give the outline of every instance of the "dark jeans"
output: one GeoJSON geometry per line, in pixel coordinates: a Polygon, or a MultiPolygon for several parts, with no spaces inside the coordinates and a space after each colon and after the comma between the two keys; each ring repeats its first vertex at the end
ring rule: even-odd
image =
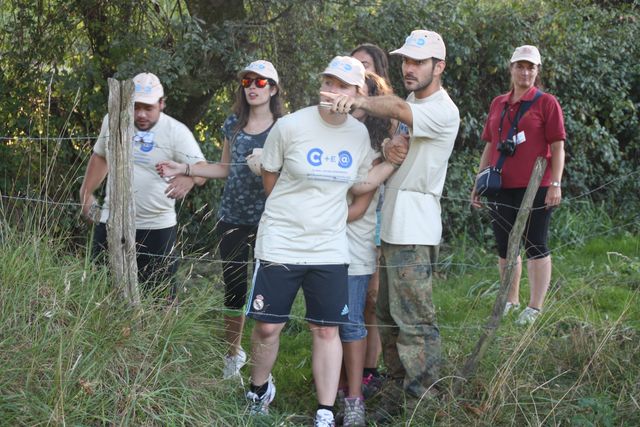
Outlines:
{"type": "MultiPolygon", "coordinates": [[[[177,226],[154,230],[141,229],[136,231],[136,258],[138,269],[138,280],[144,293],[151,293],[157,296],[168,286],[170,297],[174,298],[176,293],[175,284],[172,283],[172,279],[176,272],[178,267],[177,257],[169,256],[174,248],[176,240],[177,226]]],[[[94,228],[92,251],[92,259],[98,259],[103,258],[102,254],[107,250],[107,235],[106,224],[100,222],[94,228]]]]}

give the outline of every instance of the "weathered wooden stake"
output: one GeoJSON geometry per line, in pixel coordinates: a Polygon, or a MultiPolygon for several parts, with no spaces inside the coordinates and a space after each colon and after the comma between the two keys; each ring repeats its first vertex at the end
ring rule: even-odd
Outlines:
{"type": "MultiPolygon", "coordinates": [[[[462,371],[462,376],[466,381],[475,375],[477,367],[493,338],[500,323],[510,287],[513,279],[515,264],[520,251],[520,244],[526,223],[530,213],[532,204],[546,168],[547,160],[539,156],[536,161],[529,183],[508,240],[507,261],[504,275],[501,279],[501,283],[491,316],[484,328],[473,352],[465,364],[462,371]]],[[[461,392],[462,381],[458,381],[456,387],[456,393],[461,392]]]]}
{"type": "Polygon", "coordinates": [[[107,235],[109,254],[109,261],[115,286],[120,289],[125,299],[131,304],[137,307],[140,303],[140,297],[137,280],[137,269],[135,239],[135,205],[133,201],[133,164],[132,157],[133,117],[134,111],[132,99],[134,88],[133,82],[129,80],[122,82],[109,78],[108,82],[109,88],[109,138],[107,144],[107,151],[109,199],[109,218],[107,222],[107,235]]]}

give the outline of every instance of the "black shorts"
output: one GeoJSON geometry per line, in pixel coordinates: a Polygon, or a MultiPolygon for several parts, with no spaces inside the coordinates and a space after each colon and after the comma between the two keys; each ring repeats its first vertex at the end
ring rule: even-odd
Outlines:
{"type": "Polygon", "coordinates": [[[306,313],[306,320],[314,324],[335,326],[348,322],[348,264],[313,265],[281,264],[257,260],[253,281],[253,286],[247,307],[247,315],[256,320],[267,323],[284,323],[289,319],[290,311],[298,291],[301,286],[305,295],[306,313]]]}
{"type": "MultiPolygon", "coordinates": [[[[488,208],[489,207],[492,220],[492,225],[497,244],[499,256],[504,259],[507,255],[508,239],[526,190],[524,187],[515,189],[502,189],[496,197],[489,198],[488,208]]],[[[532,210],[527,221],[523,236],[527,259],[537,259],[547,257],[550,253],[548,246],[548,232],[552,211],[544,206],[548,187],[540,187],[537,192],[532,205],[532,210]]]]}

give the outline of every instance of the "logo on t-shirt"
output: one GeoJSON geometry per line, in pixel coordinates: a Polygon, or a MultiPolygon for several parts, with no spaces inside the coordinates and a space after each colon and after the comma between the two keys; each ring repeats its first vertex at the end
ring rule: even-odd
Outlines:
{"type": "Polygon", "coordinates": [[[323,150],[319,148],[313,148],[308,151],[307,156],[307,160],[309,164],[316,167],[322,165],[323,163],[328,164],[336,164],[341,168],[347,169],[352,165],[353,161],[352,155],[349,151],[345,150],[339,152],[337,156],[335,155],[327,154],[325,157],[323,150]]]}
{"type": "Polygon", "coordinates": [[[350,170],[354,162],[352,154],[346,150],[342,150],[335,154],[330,152],[326,152],[319,148],[311,148],[307,153],[306,159],[313,169],[307,174],[308,178],[319,180],[327,180],[343,182],[349,181],[350,177],[350,170]]]}
{"type": "Polygon", "coordinates": [[[133,138],[134,145],[140,144],[140,151],[147,153],[154,149],[154,132],[138,132],[133,138]]]}
{"type": "Polygon", "coordinates": [[[308,152],[307,157],[307,161],[313,166],[320,166],[322,163],[322,158],[323,152],[321,149],[317,148],[313,148],[308,152]]]}
{"type": "Polygon", "coordinates": [[[342,168],[348,168],[351,166],[352,162],[352,157],[350,153],[348,151],[344,150],[339,153],[339,160],[338,165],[342,168]]]}

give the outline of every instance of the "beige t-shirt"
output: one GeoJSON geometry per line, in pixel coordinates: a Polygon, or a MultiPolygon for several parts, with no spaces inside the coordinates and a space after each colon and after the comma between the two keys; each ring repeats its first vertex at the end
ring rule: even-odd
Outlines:
{"type": "MultiPolygon", "coordinates": [[[[359,219],[351,222],[347,224],[347,233],[349,248],[349,252],[351,260],[348,271],[348,275],[369,275],[375,273],[377,266],[377,249],[375,243],[375,235],[377,219],[376,210],[380,194],[380,189],[378,188],[363,216],[359,219]]],[[[369,150],[369,166],[380,155],[371,148],[369,150]]],[[[347,201],[350,204],[353,198],[349,192],[347,201]]]]}
{"type": "MultiPolygon", "coordinates": [[[[133,138],[133,150],[132,155],[134,163],[133,174],[134,197],[136,212],[136,229],[161,229],[176,225],[175,201],[164,194],[169,182],[159,176],[155,168],[156,164],[163,160],[172,160],[182,163],[192,164],[204,160],[204,155],[190,130],[183,124],[162,112],[158,121],[149,131],[140,131],[136,129],[133,138]]],[[[100,134],[93,149],[96,154],[106,158],[107,151],[107,140],[109,136],[108,114],[103,120],[100,134]]],[[[109,216],[109,191],[107,190],[100,221],[105,223],[109,216]]]]}
{"type": "Polygon", "coordinates": [[[336,126],[325,123],[315,106],[305,108],[278,120],[267,137],[262,154],[263,169],[281,174],[266,202],[265,210],[260,220],[255,251],[256,258],[277,263],[298,264],[341,264],[350,262],[346,233],[347,203],[347,191],[356,182],[365,178],[369,167],[367,156],[370,145],[369,137],[365,126],[349,115],[345,123],[336,126]]]}
{"type": "Polygon", "coordinates": [[[453,149],[460,122],[459,110],[443,88],[424,99],[416,99],[412,92],[407,99],[413,115],[413,127],[411,131],[410,146],[406,159],[401,166],[385,185],[385,196],[382,211],[381,240],[391,244],[410,245],[439,245],[442,233],[441,212],[440,200],[445,180],[449,158],[453,149]]]}

